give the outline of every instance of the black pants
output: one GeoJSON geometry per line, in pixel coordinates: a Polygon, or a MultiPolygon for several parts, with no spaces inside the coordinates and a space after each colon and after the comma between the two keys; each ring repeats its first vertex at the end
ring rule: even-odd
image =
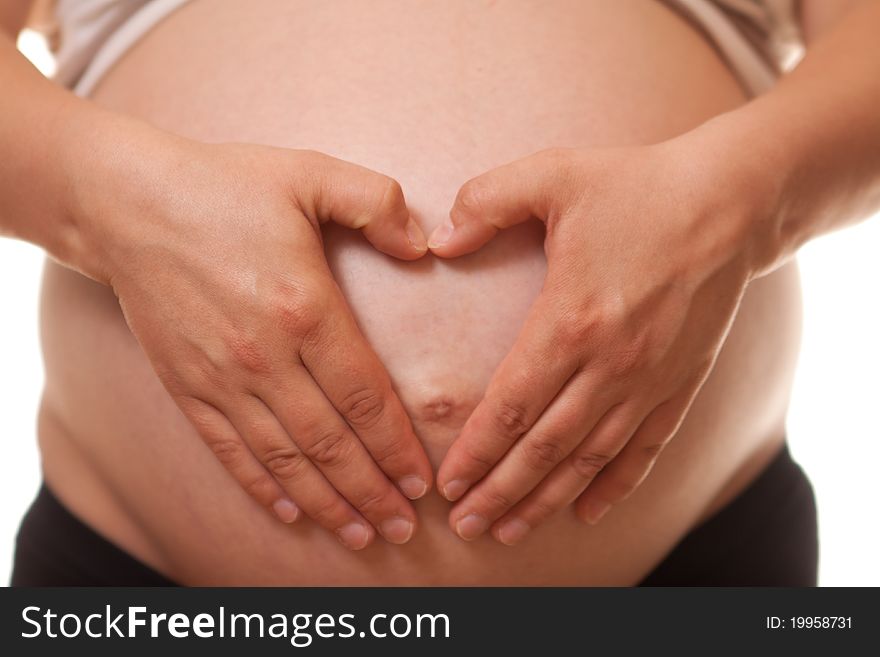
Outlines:
{"type": "MultiPolygon", "coordinates": [[[[684,537],[660,564],[640,583],[644,586],[815,586],[818,554],[816,510],[812,486],[785,447],[756,480],[733,501],[684,537]]],[[[171,586],[175,584],[105,539],[70,513],[44,484],[23,520],[17,537],[12,586],[171,586]]]]}

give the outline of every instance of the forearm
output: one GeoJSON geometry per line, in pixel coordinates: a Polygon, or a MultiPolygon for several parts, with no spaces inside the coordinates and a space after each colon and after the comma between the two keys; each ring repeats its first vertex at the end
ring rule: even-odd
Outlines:
{"type": "Polygon", "coordinates": [[[63,259],[73,246],[74,224],[70,211],[70,196],[66,181],[67,140],[64,133],[68,127],[81,119],[80,101],[71,94],[48,81],[19,54],[8,37],[4,34],[0,39],[0,84],[7,92],[0,109],[0,178],[0,233],[37,244],[63,259]]]}
{"type": "Polygon", "coordinates": [[[123,187],[142,187],[149,184],[149,168],[161,151],[162,133],[141,122],[102,109],[47,80],[18,52],[7,35],[0,35],[0,88],[8,90],[0,107],[0,217],[0,235],[22,239],[42,247],[55,259],[96,279],[106,281],[95,224],[102,220],[100,206],[95,202],[103,195],[118,194],[123,187]]]}
{"type": "Polygon", "coordinates": [[[733,175],[746,186],[735,187],[740,195],[754,195],[757,202],[749,219],[758,238],[756,273],[773,270],[809,239],[866,217],[880,207],[880,40],[876,39],[880,24],[880,2],[872,0],[855,7],[834,30],[817,40],[799,67],[783,79],[774,90],[739,109],[719,117],[695,131],[706,145],[743,176],[733,175]]]}

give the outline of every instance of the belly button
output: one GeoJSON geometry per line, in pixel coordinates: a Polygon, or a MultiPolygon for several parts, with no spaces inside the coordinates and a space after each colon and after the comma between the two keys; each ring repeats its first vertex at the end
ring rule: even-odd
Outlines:
{"type": "Polygon", "coordinates": [[[437,421],[447,419],[452,415],[454,407],[454,401],[448,398],[439,398],[424,404],[422,408],[422,418],[426,421],[437,421]]]}
{"type": "Polygon", "coordinates": [[[475,400],[448,395],[437,395],[423,402],[420,406],[419,419],[427,423],[435,423],[445,426],[460,428],[472,411],[475,405],[475,400]]]}
{"type": "Polygon", "coordinates": [[[424,425],[427,430],[432,424],[435,429],[446,431],[451,430],[456,431],[460,429],[480,399],[472,395],[466,394],[435,393],[427,396],[416,402],[412,418],[415,423],[424,425]]]}
{"type": "Polygon", "coordinates": [[[439,466],[449,446],[456,438],[475,405],[468,397],[460,397],[456,395],[441,394],[427,396],[412,406],[411,416],[416,434],[424,446],[430,460],[435,467],[439,466]]]}

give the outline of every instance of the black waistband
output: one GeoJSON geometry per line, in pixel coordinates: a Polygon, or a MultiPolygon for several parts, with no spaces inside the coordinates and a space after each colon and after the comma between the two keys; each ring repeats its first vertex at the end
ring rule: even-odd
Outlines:
{"type": "MultiPolygon", "coordinates": [[[[648,586],[815,586],[818,551],[815,501],[809,481],[784,447],[763,472],[734,500],[684,537],[670,553],[640,584],[648,586]]],[[[18,534],[12,580],[12,586],[174,586],[174,582],[139,561],[96,532],[77,518],[43,485],[23,520],[18,534]]]]}
{"type": "Polygon", "coordinates": [[[175,586],[173,582],[133,557],[74,516],[58,499],[44,483],[22,521],[17,537],[11,586],[175,586]]]}
{"type": "Polygon", "coordinates": [[[814,586],[817,582],[818,552],[818,531],[814,493],[809,480],[785,446],[759,476],[735,499],[685,536],[669,554],[640,584],[646,586],[814,586]]]}

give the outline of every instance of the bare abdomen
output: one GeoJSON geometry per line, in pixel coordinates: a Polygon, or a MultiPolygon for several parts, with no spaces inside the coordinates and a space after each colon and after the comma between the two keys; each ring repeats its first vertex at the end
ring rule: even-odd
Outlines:
{"type": "MultiPolygon", "coordinates": [[[[319,150],[384,172],[400,180],[414,215],[428,232],[441,221],[462,182],[491,167],[546,147],[646,143],[673,136],[744,101],[735,80],[698,34],[656,2],[431,3],[195,2],[176,13],[136,46],[97,88],[96,101],[190,137],[211,141],[248,141],[319,150]]],[[[796,272],[789,266],[751,286],[724,351],[684,425],[643,487],[596,529],[579,524],[567,510],[513,549],[486,538],[467,545],[452,535],[445,522],[449,506],[434,493],[418,503],[421,530],[407,547],[378,544],[354,555],[308,521],[289,528],[274,521],[244,495],[199,440],[163,390],[125,325],[111,291],[50,263],[44,285],[43,326],[47,382],[40,436],[48,482],[77,513],[138,556],[185,583],[356,584],[543,584],[623,584],[635,582],[703,515],[746,484],[779,444],[797,344],[799,311],[796,272]]],[[[429,256],[415,263],[396,262],[372,250],[355,234],[333,229],[326,234],[330,262],[366,335],[385,363],[435,465],[440,460],[511,344],[541,284],[545,268],[539,224],[512,229],[475,255],[446,263],[429,256]]]]}

